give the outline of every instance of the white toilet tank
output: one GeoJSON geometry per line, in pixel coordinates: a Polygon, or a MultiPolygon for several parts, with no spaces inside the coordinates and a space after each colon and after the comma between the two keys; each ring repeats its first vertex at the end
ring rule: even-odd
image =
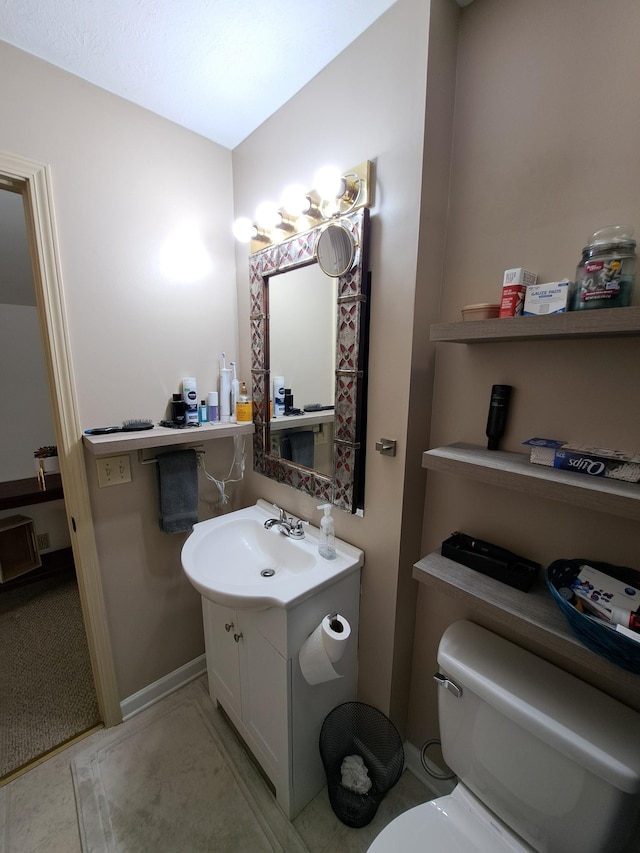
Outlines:
{"type": "Polygon", "coordinates": [[[460,621],[448,627],[441,640],[438,653],[439,671],[462,690],[460,697],[443,685],[438,692],[440,729],[444,759],[465,786],[521,837],[541,853],[617,853],[640,850],[640,715],[585,683],[515,645],[470,622],[460,621]]]}

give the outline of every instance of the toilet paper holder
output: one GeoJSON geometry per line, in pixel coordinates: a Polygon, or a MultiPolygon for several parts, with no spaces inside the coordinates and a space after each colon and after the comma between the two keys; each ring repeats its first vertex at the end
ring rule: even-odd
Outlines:
{"type": "Polygon", "coordinates": [[[337,619],[339,613],[335,612],[327,616],[331,629],[337,633],[341,633],[344,629],[342,623],[337,619]]]}

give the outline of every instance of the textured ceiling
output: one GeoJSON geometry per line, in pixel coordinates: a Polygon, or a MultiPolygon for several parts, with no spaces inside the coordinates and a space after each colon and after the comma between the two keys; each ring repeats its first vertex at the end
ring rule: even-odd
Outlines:
{"type": "Polygon", "coordinates": [[[7,42],[229,148],[235,147],[302,87],[392,5],[394,0],[187,0],[0,0],[0,39],[7,42]]]}

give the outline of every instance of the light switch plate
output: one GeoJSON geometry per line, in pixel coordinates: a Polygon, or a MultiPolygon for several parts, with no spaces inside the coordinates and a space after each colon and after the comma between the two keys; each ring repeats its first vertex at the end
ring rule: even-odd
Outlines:
{"type": "Polygon", "coordinates": [[[130,454],[124,454],[119,456],[97,458],[96,462],[99,487],[104,487],[131,482],[132,478],[131,471],[130,454]]]}

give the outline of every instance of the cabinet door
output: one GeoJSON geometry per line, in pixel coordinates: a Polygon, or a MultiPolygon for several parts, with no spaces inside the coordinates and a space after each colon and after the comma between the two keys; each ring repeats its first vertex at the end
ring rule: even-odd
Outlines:
{"type": "Polygon", "coordinates": [[[202,598],[207,667],[210,693],[214,701],[219,700],[223,706],[235,712],[239,718],[242,714],[240,680],[239,650],[241,641],[240,636],[241,630],[238,624],[238,615],[235,610],[221,606],[202,598]]]}
{"type": "Polygon", "coordinates": [[[289,750],[288,722],[289,718],[289,664],[258,630],[259,616],[250,611],[239,612],[242,637],[240,644],[240,658],[242,693],[242,716],[248,735],[261,754],[261,758],[268,766],[268,770],[280,781],[288,776],[289,750]]]}

